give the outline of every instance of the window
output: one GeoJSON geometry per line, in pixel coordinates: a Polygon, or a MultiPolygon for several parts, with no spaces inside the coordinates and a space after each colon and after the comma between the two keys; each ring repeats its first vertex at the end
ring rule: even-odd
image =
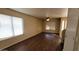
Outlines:
{"type": "Polygon", "coordinates": [[[63,19],[62,24],[61,30],[64,30],[65,28],[65,23],[63,19]]]}
{"type": "Polygon", "coordinates": [[[46,30],[50,30],[50,28],[47,24],[46,26],[46,30]]]}
{"type": "Polygon", "coordinates": [[[0,14],[0,38],[3,38],[15,36],[23,34],[23,19],[21,18],[11,16],[0,14]]]}
{"type": "Polygon", "coordinates": [[[15,37],[17,35],[23,34],[23,23],[22,18],[13,17],[13,23],[14,33],[15,37]]]}
{"type": "Polygon", "coordinates": [[[55,30],[56,29],[55,26],[55,22],[46,22],[46,30],[55,30]]]}
{"type": "Polygon", "coordinates": [[[0,13],[0,38],[9,37],[13,36],[12,35],[12,31],[11,22],[11,17],[10,16],[2,15],[0,13]]]}

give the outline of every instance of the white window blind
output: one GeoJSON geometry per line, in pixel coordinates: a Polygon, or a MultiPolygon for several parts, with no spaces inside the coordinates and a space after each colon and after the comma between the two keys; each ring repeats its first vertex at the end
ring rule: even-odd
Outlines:
{"type": "Polygon", "coordinates": [[[23,34],[23,19],[22,18],[10,16],[6,15],[0,14],[0,38],[12,37],[15,36],[23,34]]]}
{"type": "Polygon", "coordinates": [[[11,17],[6,15],[1,15],[0,13],[0,38],[9,37],[13,36],[12,35],[12,28],[11,21],[11,17]]]}
{"type": "Polygon", "coordinates": [[[14,17],[13,18],[13,23],[14,33],[15,37],[17,35],[23,34],[23,23],[22,18],[14,17]]]}

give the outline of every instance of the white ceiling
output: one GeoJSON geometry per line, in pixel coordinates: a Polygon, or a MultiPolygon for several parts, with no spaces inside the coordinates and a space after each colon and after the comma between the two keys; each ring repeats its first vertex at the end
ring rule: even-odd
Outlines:
{"type": "Polygon", "coordinates": [[[14,10],[27,14],[35,17],[41,18],[52,17],[50,18],[55,17],[67,17],[68,8],[11,8],[14,10]]]}

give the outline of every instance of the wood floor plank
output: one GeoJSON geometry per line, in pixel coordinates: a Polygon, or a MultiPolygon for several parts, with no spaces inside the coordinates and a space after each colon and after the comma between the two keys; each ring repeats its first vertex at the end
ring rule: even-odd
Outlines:
{"type": "Polygon", "coordinates": [[[21,42],[9,47],[3,50],[14,51],[62,51],[61,39],[60,38],[58,35],[49,33],[41,33],[31,38],[25,40],[21,42]]]}

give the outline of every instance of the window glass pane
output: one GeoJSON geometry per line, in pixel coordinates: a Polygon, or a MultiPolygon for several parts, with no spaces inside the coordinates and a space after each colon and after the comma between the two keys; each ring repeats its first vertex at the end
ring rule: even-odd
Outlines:
{"type": "Polygon", "coordinates": [[[50,28],[47,24],[46,26],[46,30],[50,30],[50,28]]]}
{"type": "Polygon", "coordinates": [[[64,30],[64,19],[62,22],[62,26],[61,30],[64,30]]]}
{"type": "Polygon", "coordinates": [[[46,22],[46,30],[56,30],[55,26],[55,22],[46,22]]]}
{"type": "Polygon", "coordinates": [[[17,35],[23,34],[23,19],[22,18],[14,17],[13,18],[13,23],[14,33],[15,37],[17,35]]]}
{"type": "Polygon", "coordinates": [[[4,15],[0,14],[0,38],[2,38],[11,37],[13,33],[12,34],[12,29],[11,20],[11,16],[4,15]]]}

